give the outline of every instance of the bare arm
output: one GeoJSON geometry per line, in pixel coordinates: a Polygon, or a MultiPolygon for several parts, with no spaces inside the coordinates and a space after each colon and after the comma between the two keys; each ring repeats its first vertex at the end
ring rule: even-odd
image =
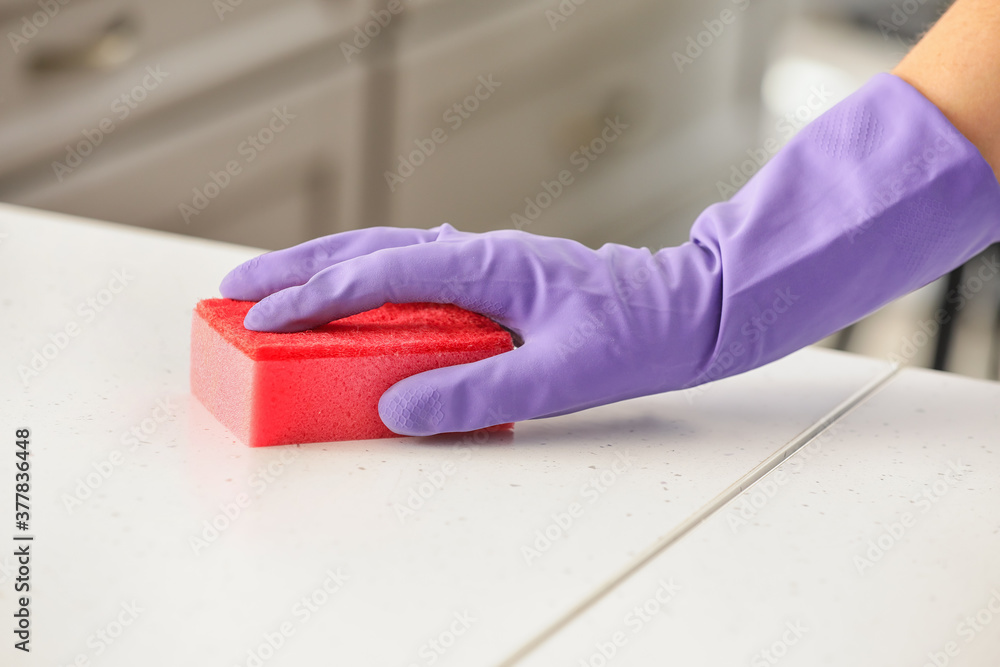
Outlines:
{"type": "Polygon", "coordinates": [[[1000,4],[994,0],[958,0],[892,72],[913,86],[938,107],[963,135],[977,147],[1000,180],[1000,4]]]}

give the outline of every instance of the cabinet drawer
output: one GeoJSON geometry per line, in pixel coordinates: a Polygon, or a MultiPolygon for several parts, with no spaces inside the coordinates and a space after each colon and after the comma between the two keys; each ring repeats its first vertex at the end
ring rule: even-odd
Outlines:
{"type": "Polygon", "coordinates": [[[337,75],[308,86],[242,104],[199,124],[177,122],[181,129],[149,123],[139,131],[113,136],[115,142],[84,160],[59,182],[50,169],[36,174],[30,183],[19,182],[4,199],[16,203],[83,216],[271,248],[284,246],[359,225],[360,175],[356,166],[362,153],[362,78],[358,70],[344,69],[337,75]]]}
{"type": "MultiPolygon", "coordinates": [[[[220,18],[211,0],[87,0],[70,0],[43,0],[61,9],[37,30],[26,43],[19,43],[16,54],[9,43],[0,62],[0,148],[0,175],[17,169],[51,150],[78,137],[80,131],[107,115],[116,102],[141,86],[148,66],[170,73],[169,79],[134,105],[127,122],[132,123],[163,108],[198,95],[349,31],[364,16],[368,0],[217,0],[236,9],[220,18]]],[[[5,36],[28,31],[24,24],[41,10],[34,2],[9,15],[1,27],[5,36]]]]}

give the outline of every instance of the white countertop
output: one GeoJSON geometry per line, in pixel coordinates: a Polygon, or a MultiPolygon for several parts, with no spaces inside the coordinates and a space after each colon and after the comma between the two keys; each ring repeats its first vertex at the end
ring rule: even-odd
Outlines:
{"type": "MultiPolygon", "coordinates": [[[[0,655],[26,665],[253,665],[262,645],[265,665],[445,665],[495,665],[544,639],[526,663],[576,665],[615,622],[618,603],[659,576],[664,559],[683,558],[686,569],[668,564],[692,610],[714,609],[720,625],[693,614],[665,636],[649,631],[647,648],[629,646],[631,665],[674,657],[698,664],[725,664],[700,655],[749,661],[755,648],[779,638],[785,617],[830,625],[807,636],[828,660],[798,664],[846,664],[846,652],[822,653],[851,632],[869,642],[880,626],[857,621],[854,603],[899,604],[905,630],[882,648],[893,648],[910,624],[930,646],[954,630],[944,608],[922,607],[896,591],[913,574],[909,595],[976,606],[981,585],[1000,585],[996,465],[988,449],[997,444],[1000,385],[894,369],[875,360],[813,349],[701,391],[643,398],[554,419],[519,423],[512,434],[481,442],[459,437],[400,439],[249,449],[238,442],[187,393],[190,314],[196,300],[216,295],[220,277],[256,250],[0,205],[0,323],[7,380],[0,387],[5,464],[0,465],[0,495],[13,496],[14,429],[32,430],[32,655],[0,646],[0,655]],[[923,561],[888,557],[859,580],[834,554],[850,538],[855,551],[938,473],[949,455],[971,461],[975,469],[946,500],[966,507],[961,520],[935,541],[936,512],[906,534],[923,561]],[[727,509],[774,477],[773,471],[739,495],[793,449],[804,455],[817,433],[824,445],[749,524],[733,532],[725,522],[727,509]],[[36,351],[50,356],[36,375],[24,374],[36,351]],[[412,514],[399,512],[421,490],[427,498],[412,514]],[[777,583],[763,593],[758,576],[777,583]],[[75,323],[74,337],[55,335],[75,323]],[[225,529],[206,533],[212,520],[225,529]]],[[[0,556],[0,615],[9,619],[14,607],[11,558],[0,556]]],[[[12,546],[14,514],[8,510],[0,540],[12,546]]]]}
{"type": "Polygon", "coordinates": [[[682,665],[750,665],[871,666],[996,667],[1000,656],[1000,385],[927,371],[907,369],[814,441],[572,622],[521,664],[530,665],[578,665],[619,631],[624,639],[613,663],[616,667],[661,664],[663,655],[682,665]],[[676,588],[676,594],[648,624],[627,623],[628,614],[654,597],[663,579],[676,588]]]}

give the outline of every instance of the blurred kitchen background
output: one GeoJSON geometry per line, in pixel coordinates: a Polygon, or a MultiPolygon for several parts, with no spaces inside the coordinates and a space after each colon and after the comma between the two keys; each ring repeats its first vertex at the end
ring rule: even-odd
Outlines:
{"type": "MultiPolygon", "coordinates": [[[[513,227],[540,234],[571,237],[594,247],[609,241],[657,248],[683,242],[700,210],[731,195],[793,133],[880,71],[890,69],[949,3],[935,0],[505,0],[0,0],[0,21],[5,43],[0,49],[0,201],[271,249],[333,232],[374,225],[429,227],[445,222],[470,232],[513,227]]],[[[903,299],[823,344],[980,377],[998,376],[1000,280],[973,281],[980,257],[970,267],[903,299]],[[944,307],[955,326],[928,326],[944,307]]]]}

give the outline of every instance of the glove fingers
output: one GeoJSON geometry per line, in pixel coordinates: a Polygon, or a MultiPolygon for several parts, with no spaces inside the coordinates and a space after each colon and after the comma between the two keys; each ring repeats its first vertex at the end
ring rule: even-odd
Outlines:
{"type": "Polygon", "coordinates": [[[318,238],[292,247],[263,254],[239,265],[227,274],[221,282],[220,291],[225,298],[256,301],[276,292],[294,286],[303,285],[319,272],[335,264],[388,248],[400,247],[431,242],[438,238],[440,228],[429,230],[379,227],[349,231],[318,238]]]}
{"type": "Polygon", "coordinates": [[[335,320],[379,307],[386,303],[406,303],[423,302],[454,303],[463,307],[474,306],[477,300],[474,296],[490,289],[489,281],[473,280],[457,283],[454,278],[462,273],[461,266],[466,262],[461,243],[428,243],[398,248],[389,248],[335,264],[317,273],[304,284],[279,291],[263,299],[248,312],[243,324],[250,330],[280,332],[303,331],[335,320]]]}
{"type": "Polygon", "coordinates": [[[551,411],[552,401],[558,401],[559,376],[549,369],[551,356],[535,351],[546,348],[528,343],[520,348],[477,362],[438,369],[414,375],[395,384],[384,393],[379,402],[380,417],[390,430],[405,435],[425,436],[441,433],[470,431],[495,425],[537,417],[542,412],[551,411]]]}

